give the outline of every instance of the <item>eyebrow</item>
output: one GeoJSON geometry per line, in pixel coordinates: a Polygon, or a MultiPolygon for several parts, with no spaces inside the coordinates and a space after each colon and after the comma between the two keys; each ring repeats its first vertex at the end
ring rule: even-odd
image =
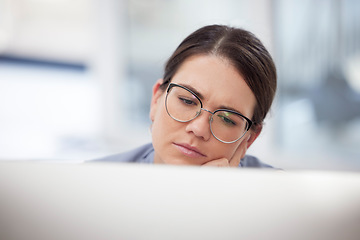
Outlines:
{"type": "Polygon", "coordinates": [[[202,100],[204,100],[204,96],[191,86],[186,84],[180,84],[183,86],[187,88],[192,91],[192,92],[196,94],[196,96],[200,98],[202,100]]]}
{"type": "Polygon", "coordinates": [[[246,117],[247,117],[245,114],[238,110],[231,107],[226,106],[222,105],[218,107],[220,108],[218,109],[221,109],[230,110],[240,114],[246,117]]]}
{"type": "MultiPolygon", "coordinates": [[[[202,100],[204,100],[204,96],[191,86],[186,84],[180,84],[183,86],[187,88],[193,92],[194,93],[202,100]]],[[[221,109],[230,110],[236,112],[244,116],[246,116],[245,114],[238,110],[231,107],[225,106],[226,105],[222,105],[217,109],[221,109]]]]}

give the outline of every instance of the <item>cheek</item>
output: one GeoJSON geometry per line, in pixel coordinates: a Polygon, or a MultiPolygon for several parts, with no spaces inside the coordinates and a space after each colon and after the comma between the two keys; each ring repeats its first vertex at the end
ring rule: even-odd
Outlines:
{"type": "Polygon", "coordinates": [[[159,137],[160,139],[164,139],[164,137],[168,136],[172,129],[174,124],[174,120],[168,116],[168,115],[163,105],[159,105],[155,114],[154,113],[154,118],[153,122],[152,129],[153,140],[155,140],[159,137]]]}
{"type": "Polygon", "coordinates": [[[222,143],[214,139],[217,142],[214,142],[214,145],[210,148],[213,153],[214,153],[214,157],[212,158],[222,158],[231,159],[234,155],[241,145],[241,142],[243,141],[240,140],[237,142],[230,144],[228,144],[222,143]]]}
{"type": "Polygon", "coordinates": [[[154,115],[154,117],[152,125],[152,134],[155,135],[159,135],[164,127],[166,127],[166,124],[164,122],[164,118],[161,107],[160,105],[159,107],[154,115]]]}

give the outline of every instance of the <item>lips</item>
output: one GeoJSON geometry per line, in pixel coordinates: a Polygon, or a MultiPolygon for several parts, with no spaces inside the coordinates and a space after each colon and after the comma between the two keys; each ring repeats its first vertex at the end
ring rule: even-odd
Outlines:
{"type": "Polygon", "coordinates": [[[173,143],[178,150],[183,154],[189,157],[196,158],[202,157],[206,157],[206,155],[205,155],[199,151],[196,147],[192,147],[192,146],[187,144],[183,144],[173,143]]]}

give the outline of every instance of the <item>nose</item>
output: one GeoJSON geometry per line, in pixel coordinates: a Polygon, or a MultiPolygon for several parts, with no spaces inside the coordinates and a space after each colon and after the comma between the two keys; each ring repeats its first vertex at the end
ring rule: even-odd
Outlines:
{"type": "Polygon", "coordinates": [[[208,110],[203,109],[201,109],[206,111],[201,111],[198,117],[187,123],[186,130],[187,132],[191,133],[191,132],[196,136],[202,138],[206,141],[210,139],[211,135],[210,126],[210,122],[211,114],[205,112],[208,110]]]}

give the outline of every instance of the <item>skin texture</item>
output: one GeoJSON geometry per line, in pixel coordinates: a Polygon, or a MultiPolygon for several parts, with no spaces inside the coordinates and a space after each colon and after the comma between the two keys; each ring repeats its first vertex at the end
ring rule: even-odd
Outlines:
{"type": "MultiPolygon", "coordinates": [[[[239,165],[240,159],[244,157],[247,150],[260,133],[261,130],[256,132],[248,131],[241,139],[234,143],[226,144],[219,141],[211,134],[209,122],[209,113],[203,111],[196,119],[186,123],[177,122],[167,114],[165,106],[165,99],[166,93],[159,88],[163,80],[159,79],[153,87],[153,93],[150,111],[150,118],[153,122],[152,129],[152,138],[155,151],[154,160],[155,163],[160,163],[182,165],[231,166],[236,167],[239,165]]],[[[210,55],[198,55],[191,57],[185,61],[173,77],[172,82],[182,85],[191,87],[203,95],[203,107],[211,111],[226,107],[234,109],[251,119],[256,102],[256,98],[242,77],[232,65],[225,59],[218,56],[210,55]]]]}

